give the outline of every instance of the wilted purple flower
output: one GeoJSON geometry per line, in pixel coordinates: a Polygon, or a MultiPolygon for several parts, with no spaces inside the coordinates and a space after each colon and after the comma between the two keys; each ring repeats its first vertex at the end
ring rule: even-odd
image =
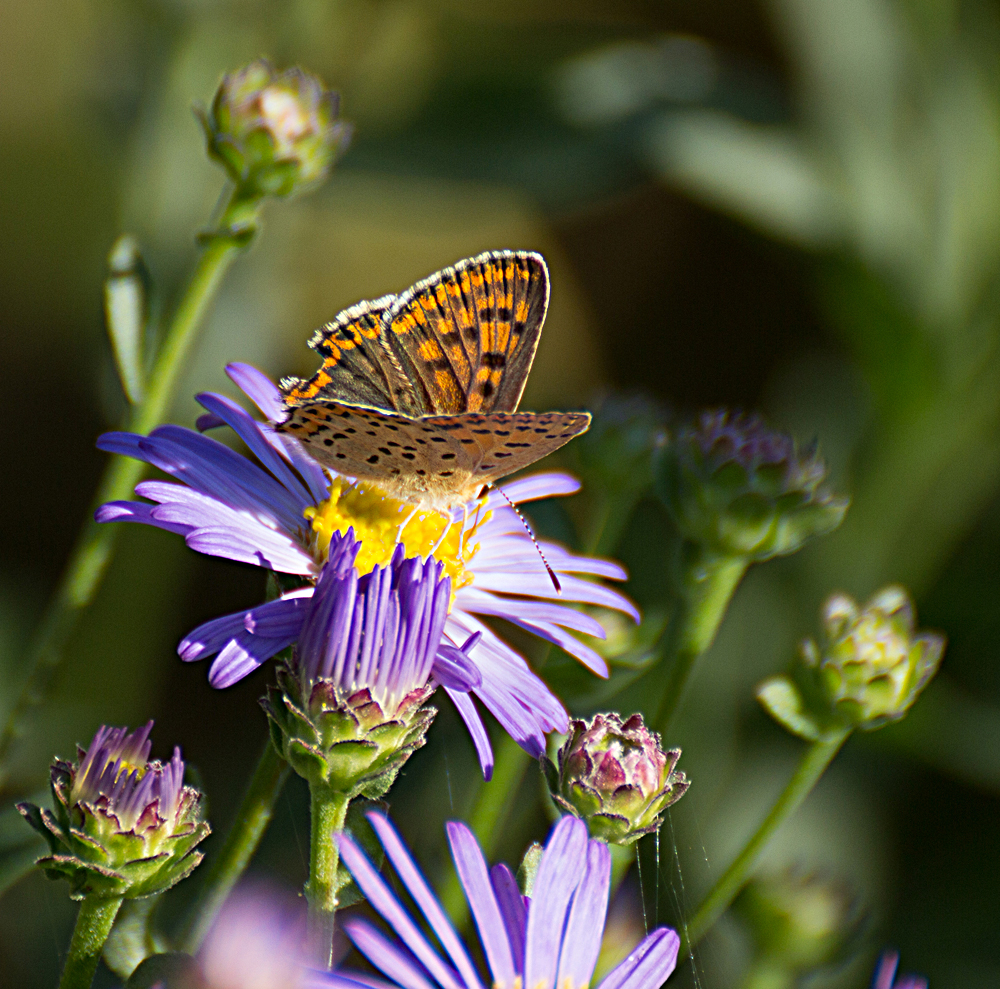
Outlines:
{"type": "Polygon", "coordinates": [[[617,713],[596,714],[590,722],[575,719],[570,726],[570,735],[558,752],[558,767],[546,761],[546,775],[553,798],[561,808],[584,819],[593,837],[617,844],[630,844],[643,835],[657,830],[662,822],[662,812],[682,797],[690,785],[686,775],[675,769],[681,749],[662,750],[659,735],[646,727],[640,714],[635,714],[623,722],[617,713]]]}
{"type": "MultiPolygon", "coordinates": [[[[368,961],[400,989],[429,989],[435,983],[443,989],[483,989],[484,984],[500,989],[587,989],[598,959],[607,912],[611,865],[610,851],[603,842],[588,839],[585,823],[567,816],[553,828],[539,863],[530,895],[523,895],[510,868],[501,863],[489,869],[472,832],[460,822],[450,822],[446,828],[452,855],[476,925],[490,977],[484,981],[395,829],[385,817],[374,812],[367,816],[399,878],[448,956],[442,958],[353,840],[340,836],[341,857],[373,908],[400,938],[392,941],[370,922],[353,916],[343,922],[343,930],[368,961]]],[[[675,931],[662,927],[653,931],[602,980],[598,989],[658,989],[674,969],[680,941],[675,931]]],[[[370,989],[387,985],[359,972],[337,969],[324,980],[333,989],[370,989]]]]}
{"type": "Polygon", "coordinates": [[[439,683],[463,694],[481,683],[480,671],[464,651],[441,641],[452,586],[436,559],[405,558],[399,545],[389,565],[359,576],[355,565],[359,544],[350,532],[333,536],[329,557],[311,597],[276,600],[268,606],[265,621],[284,623],[297,640],[292,666],[279,669],[277,686],[269,689],[265,708],[271,721],[275,746],[304,778],[348,795],[382,796],[410,754],[424,743],[424,736],[436,712],[425,704],[439,683]]]}
{"type": "Polygon", "coordinates": [[[880,959],[873,977],[872,989],[928,989],[928,981],[922,977],[911,975],[901,976],[897,982],[895,978],[899,960],[899,955],[895,952],[885,952],[880,959]]]}
{"type": "MultiPolygon", "coordinates": [[[[107,433],[98,441],[99,448],[144,460],[183,482],[143,481],[135,490],[146,501],[109,502],[97,509],[97,520],[141,522],[181,534],[192,549],[302,577],[307,584],[284,598],[309,597],[334,535],[352,529],[361,544],[357,565],[360,574],[388,563],[401,543],[407,557],[434,555],[452,579],[452,597],[443,633],[445,642],[460,650],[476,632],[481,637],[468,654],[481,673],[481,684],[468,692],[445,686],[472,733],[484,770],[493,763],[489,741],[470,694],[476,695],[514,739],[536,758],[544,752],[544,735],[569,726],[565,709],[521,657],[487,626],[479,616],[501,617],[564,649],[602,677],[608,672],[602,656],[571,632],[604,638],[603,628],[593,617],[567,605],[590,604],[621,611],[638,620],[636,607],[622,595],[586,577],[625,579],[624,570],[608,561],[576,556],[549,542],[541,544],[563,587],[558,595],[535,548],[501,493],[491,492],[483,504],[455,510],[452,520],[419,517],[402,527],[406,512],[377,493],[328,474],[304,453],[297,441],[254,419],[228,397],[204,393],[197,398],[208,413],[198,421],[202,430],[228,423],[252,452],[256,462],[197,432],[172,425],[157,428],[147,437],[129,433],[107,433]],[[385,524],[399,510],[398,526],[385,524]]],[[[209,676],[217,687],[234,682],[296,640],[287,628],[264,621],[269,604],[200,625],[182,641],[179,652],[187,662],[220,653],[209,676]]],[[[269,419],[278,421],[285,415],[279,391],[271,381],[249,365],[231,364],[227,373],[269,419]]],[[[548,472],[505,484],[504,492],[514,504],[576,492],[580,485],[568,475],[548,472]]]]}
{"type": "Polygon", "coordinates": [[[131,734],[124,728],[101,727],[86,752],[80,749],[78,765],[59,760],[53,764],[50,781],[54,805],[53,811],[27,803],[17,805],[24,818],[48,841],[52,854],[38,861],[51,878],[69,878],[75,895],[143,896],[164,890],[189,874],[203,857],[195,848],[211,830],[198,816],[201,793],[183,784],[184,765],[177,747],[170,762],[149,761],[151,722],[131,734]]]}

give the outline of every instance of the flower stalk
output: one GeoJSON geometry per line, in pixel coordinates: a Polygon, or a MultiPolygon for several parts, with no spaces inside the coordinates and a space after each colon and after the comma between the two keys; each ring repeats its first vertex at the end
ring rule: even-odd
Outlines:
{"type": "Polygon", "coordinates": [[[81,901],[67,957],[59,983],[59,989],[90,989],[103,949],[123,901],[123,897],[105,897],[90,895],[81,901]]]}
{"type": "MultiPolygon", "coordinates": [[[[169,411],[181,373],[208,310],[233,260],[249,243],[255,231],[261,200],[242,196],[236,190],[232,194],[215,232],[208,237],[176,310],[156,359],[145,398],[131,410],[129,429],[146,434],[162,422],[169,411]]],[[[113,555],[118,527],[100,525],[91,518],[84,526],[28,653],[28,676],[12,708],[0,738],[0,786],[12,746],[22,734],[26,714],[45,699],[79,617],[93,601],[113,555]]],[[[108,462],[95,497],[94,506],[129,497],[146,467],[141,461],[116,455],[108,462]]]]}
{"type": "Polygon", "coordinates": [[[801,759],[797,769],[767,816],[726,871],[716,882],[687,924],[683,933],[681,955],[697,943],[732,902],[751,876],[762,852],[776,831],[799,807],[818,782],[851,733],[851,729],[846,727],[830,733],[825,737],[810,744],[801,759]]]}
{"type": "Polygon", "coordinates": [[[337,892],[342,884],[338,879],[339,853],[338,837],[343,831],[350,800],[347,795],[316,781],[310,783],[311,821],[310,848],[310,872],[305,892],[309,907],[308,919],[309,941],[314,962],[322,969],[332,968],[333,938],[338,901],[337,892]]]}
{"type": "Polygon", "coordinates": [[[671,665],[662,689],[661,700],[653,724],[660,735],[666,735],[679,708],[697,660],[711,647],[732,598],[750,563],[749,558],[718,555],[707,551],[696,543],[685,541],[681,547],[677,578],[678,601],[677,610],[666,633],[665,654],[671,658],[671,665]]]}
{"type": "Polygon", "coordinates": [[[201,946],[230,893],[245,871],[272,819],[277,800],[283,790],[289,771],[288,764],[275,749],[269,737],[265,745],[222,849],[211,865],[204,885],[180,940],[184,950],[193,955],[201,946]]]}

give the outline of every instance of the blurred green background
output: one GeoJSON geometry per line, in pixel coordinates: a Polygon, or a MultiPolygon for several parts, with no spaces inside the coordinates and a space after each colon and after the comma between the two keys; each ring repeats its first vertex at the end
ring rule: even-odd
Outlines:
{"type": "MultiPolygon", "coordinates": [[[[609,389],[644,393],[678,412],[718,403],[759,410],[804,441],[819,438],[837,489],[854,497],[843,529],[793,557],[751,569],[696,680],[672,738],[695,785],[673,812],[659,846],[660,876],[644,871],[643,886],[665,886],[677,910],[695,906],[787,780],[799,748],[755,706],[753,686],[786,664],[830,590],[866,596],[889,580],[906,583],[917,597],[921,623],[949,634],[943,670],[905,722],[851,741],[815,794],[769,850],[765,867],[823,867],[854,885],[873,917],[861,958],[813,985],[864,986],[877,947],[889,943],[937,989],[1000,986],[1000,337],[1000,12],[996,0],[500,0],[43,0],[30,4],[1,0],[0,8],[0,365],[7,422],[0,487],[0,701],[9,705],[23,681],[25,647],[85,515],[104,462],[93,441],[126,411],[102,324],[100,292],[108,249],[121,231],[138,236],[154,279],[153,316],[169,309],[223,183],[189,107],[210,98],[221,74],[261,54],[314,71],[339,92],[356,139],[332,178],[317,194],[267,207],[263,235],[232,272],[207,324],[171,419],[193,425],[197,389],[234,390],[222,373],[226,360],[252,361],[274,377],[313,369],[305,339],[343,306],[401,288],[458,258],[501,246],[542,250],[553,273],[552,305],[524,407],[592,404],[609,389]]],[[[195,623],[262,599],[262,573],[194,554],[165,532],[125,526],[110,576],[79,629],[52,702],[31,720],[11,796],[38,791],[53,754],[68,755],[103,722],[136,724],[155,716],[154,755],[178,742],[201,774],[217,833],[226,827],[267,728],[256,704],[267,670],[221,694],[207,687],[205,665],[182,666],[174,645],[195,623]]],[[[440,822],[467,813],[481,785],[470,743],[448,705],[391,795],[392,812],[432,875],[444,869],[440,822]]],[[[64,889],[33,874],[0,899],[0,968],[4,985],[52,986],[73,917],[64,889]]],[[[629,590],[654,621],[667,608],[671,524],[657,501],[640,497],[613,551],[631,568],[629,590]]],[[[621,662],[608,686],[552,655],[544,672],[575,712],[641,708],[650,684],[621,662]]],[[[291,781],[257,868],[292,885],[306,873],[307,817],[303,788],[291,781]]],[[[728,916],[696,953],[701,987],[735,987],[750,950],[745,929],[728,916]]],[[[596,482],[587,495],[531,513],[541,532],[581,545],[604,492],[596,482]]],[[[538,779],[530,772],[498,849],[511,862],[546,829],[538,779]]],[[[639,935],[638,900],[623,899],[621,938],[639,935]]]]}

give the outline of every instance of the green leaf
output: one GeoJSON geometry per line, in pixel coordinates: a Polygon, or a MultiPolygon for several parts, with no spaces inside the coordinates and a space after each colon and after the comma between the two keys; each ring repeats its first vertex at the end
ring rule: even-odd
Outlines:
{"type": "Polygon", "coordinates": [[[121,235],[115,243],[108,257],[109,274],[104,284],[104,306],[106,323],[120,379],[126,395],[132,404],[141,402],[145,394],[144,339],[147,319],[146,290],[143,261],[136,240],[129,235],[121,235]]]}

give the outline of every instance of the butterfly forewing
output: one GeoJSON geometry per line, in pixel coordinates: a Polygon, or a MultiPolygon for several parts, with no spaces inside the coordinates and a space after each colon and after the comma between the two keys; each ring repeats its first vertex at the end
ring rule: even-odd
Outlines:
{"type": "Polygon", "coordinates": [[[520,399],[537,346],[548,303],[549,285],[547,268],[541,256],[531,252],[491,251],[441,271],[399,295],[387,313],[389,342],[419,394],[425,414],[457,414],[465,412],[514,411],[520,399]]]}
{"type": "Polygon", "coordinates": [[[301,405],[317,399],[334,398],[348,403],[396,410],[411,415],[420,413],[413,386],[386,340],[385,327],[385,314],[398,297],[392,295],[376,300],[359,303],[342,312],[314,335],[309,344],[324,360],[319,369],[308,381],[290,378],[281,381],[285,402],[290,406],[301,405]]]}

